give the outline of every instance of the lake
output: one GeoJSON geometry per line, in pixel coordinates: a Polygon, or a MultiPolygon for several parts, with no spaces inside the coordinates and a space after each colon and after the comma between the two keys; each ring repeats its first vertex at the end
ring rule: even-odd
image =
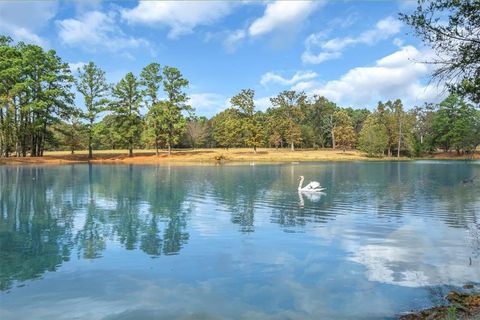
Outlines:
{"type": "Polygon", "coordinates": [[[480,162],[426,161],[380,162],[334,162],[291,164],[259,164],[206,166],[74,165],[52,166],[0,166],[0,319],[211,319],[391,319],[405,312],[442,303],[449,290],[457,289],[466,283],[480,284],[480,162]],[[297,189],[299,175],[304,175],[307,182],[315,179],[327,188],[325,194],[298,194],[297,189]],[[479,177],[475,183],[461,183],[475,176],[479,177]]]}

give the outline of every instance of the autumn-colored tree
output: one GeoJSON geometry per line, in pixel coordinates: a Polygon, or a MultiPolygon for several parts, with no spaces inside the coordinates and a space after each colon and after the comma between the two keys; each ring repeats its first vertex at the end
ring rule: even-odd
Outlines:
{"type": "Polygon", "coordinates": [[[276,122],[282,122],[283,135],[285,139],[290,145],[292,151],[295,151],[295,144],[301,143],[302,135],[300,124],[304,117],[303,108],[306,103],[307,97],[304,92],[299,93],[292,90],[290,91],[284,91],[280,93],[275,97],[270,99],[273,106],[277,109],[273,118],[276,122]]]}
{"type": "Polygon", "coordinates": [[[204,117],[197,118],[193,117],[188,120],[186,127],[186,136],[189,144],[193,149],[205,143],[209,133],[209,127],[207,119],[204,117]]]}
{"type": "Polygon", "coordinates": [[[277,150],[281,144],[282,140],[281,136],[278,132],[274,132],[270,135],[269,140],[270,145],[273,145],[277,150]]]}
{"type": "Polygon", "coordinates": [[[351,148],[355,143],[356,139],[356,135],[353,127],[352,122],[347,112],[343,110],[338,110],[334,112],[333,116],[335,120],[335,125],[333,129],[336,145],[340,147],[345,152],[347,148],[351,148]]]}

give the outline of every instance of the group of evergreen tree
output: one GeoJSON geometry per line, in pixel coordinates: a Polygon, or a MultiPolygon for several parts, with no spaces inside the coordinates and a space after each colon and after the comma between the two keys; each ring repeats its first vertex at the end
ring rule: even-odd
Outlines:
{"type": "Polygon", "coordinates": [[[78,69],[78,77],[74,76],[69,66],[52,50],[46,51],[38,46],[21,42],[13,46],[11,38],[1,36],[0,41],[0,156],[42,156],[45,150],[69,149],[73,152],[78,149],[85,148],[89,150],[89,157],[93,158],[93,148],[127,148],[132,156],[134,147],[156,146],[157,151],[162,146],[166,146],[170,152],[172,146],[176,146],[187,125],[186,117],[193,111],[188,104],[188,98],[184,90],[188,86],[188,82],[177,68],[151,63],[143,69],[139,77],[130,72],[115,85],[108,84],[103,70],[91,62],[78,69]],[[74,105],[74,86],[83,97],[84,109],[74,105]],[[140,109],[146,107],[147,113],[141,116],[140,109]]]}
{"type": "MultiPolygon", "coordinates": [[[[407,112],[400,100],[379,102],[375,110],[343,108],[321,96],[308,97],[305,93],[287,90],[270,99],[272,106],[263,112],[256,109],[254,89],[244,89],[230,99],[230,107],[210,118],[195,116],[185,91],[189,83],[178,69],[152,62],[137,75],[129,73],[115,85],[107,83],[105,72],[91,61],[72,73],[69,66],[52,50],[47,51],[36,45],[22,43],[14,44],[11,38],[1,36],[0,41],[0,156],[42,156],[45,150],[72,150],[87,149],[92,159],[94,149],[127,149],[131,157],[134,148],[155,148],[158,155],[159,148],[167,148],[169,155],[173,147],[224,147],[250,147],[255,153],[258,147],[291,148],[338,148],[344,150],[357,148],[372,156],[379,155],[397,156],[404,155],[419,156],[439,149],[471,154],[480,143],[480,114],[477,96],[476,75],[471,73],[457,85],[449,84],[451,94],[442,103],[410,108],[407,112]],[[74,105],[74,88],[83,98],[84,108],[74,105]]],[[[403,16],[404,21],[415,26],[417,33],[426,28],[434,29],[425,18],[426,13],[419,7],[413,16],[403,16]]]]}

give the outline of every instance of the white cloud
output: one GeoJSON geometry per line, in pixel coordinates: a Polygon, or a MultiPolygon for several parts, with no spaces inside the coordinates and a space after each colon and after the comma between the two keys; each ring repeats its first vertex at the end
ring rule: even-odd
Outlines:
{"type": "MultiPolygon", "coordinates": [[[[476,282],[480,281],[480,274],[471,272],[471,266],[463,262],[468,260],[468,255],[461,251],[456,253],[449,244],[437,245],[443,240],[422,236],[419,225],[425,228],[420,221],[416,224],[406,225],[394,231],[382,242],[363,245],[357,248],[350,259],[365,266],[368,280],[407,287],[419,287],[441,285],[453,285],[458,286],[471,281],[476,282]],[[432,261],[449,261],[449,264],[442,264],[432,263],[432,261]],[[412,248],[411,243],[415,243],[417,245],[412,248]]],[[[438,223],[435,230],[440,230],[447,240],[453,231],[438,223]]]]}
{"type": "MultiPolygon", "coordinates": [[[[231,106],[230,101],[231,96],[227,97],[223,95],[215,93],[195,93],[189,95],[190,101],[191,106],[195,108],[197,114],[207,116],[213,116],[231,106]]],[[[258,98],[254,99],[255,109],[263,111],[272,106],[270,100],[271,96],[267,96],[258,98]]]]}
{"type": "Polygon", "coordinates": [[[122,17],[130,23],[138,23],[150,25],[164,25],[169,27],[170,31],[168,35],[171,38],[175,38],[181,35],[193,32],[194,28],[201,25],[208,25],[218,21],[229,14],[235,4],[231,2],[223,1],[181,1],[177,2],[173,1],[141,1],[134,9],[123,9],[121,12],[122,17]]]}
{"type": "Polygon", "coordinates": [[[42,46],[48,46],[48,41],[42,38],[28,29],[15,27],[9,25],[5,25],[0,22],[0,33],[4,32],[10,36],[14,41],[22,41],[26,43],[30,43],[42,46]]]}
{"type": "Polygon", "coordinates": [[[285,28],[292,24],[295,24],[305,19],[317,9],[321,3],[320,1],[274,1],[276,2],[268,3],[263,16],[257,19],[250,25],[249,30],[250,36],[259,36],[270,32],[279,28],[285,28]]]}
{"type": "MultiPolygon", "coordinates": [[[[234,52],[238,47],[242,41],[249,37],[253,38],[259,36],[278,30],[282,31],[281,36],[273,39],[271,43],[273,46],[278,47],[285,45],[288,41],[298,31],[295,27],[299,26],[305,19],[324,3],[320,1],[288,1],[275,1],[267,3],[265,9],[263,16],[253,21],[248,27],[235,30],[226,30],[222,32],[212,33],[210,32],[206,34],[205,41],[209,41],[216,38],[221,40],[226,51],[230,53],[234,52]]],[[[242,4],[263,4],[262,2],[248,1],[243,1],[242,4]]],[[[177,34],[172,26],[173,38],[177,34]]],[[[193,28],[186,28],[190,33],[193,28]]]]}
{"type": "Polygon", "coordinates": [[[404,45],[404,41],[400,38],[396,37],[395,39],[394,37],[393,44],[398,47],[402,47],[404,45]]]}
{"type": "Polygon", "coordinates": [[[68,45],[81,47],[89,51],[95,51],[97,47],[103,47],[110,51],[118,51],[123,49],[140,47],[149,45],[147,41],[143,39],[139,39],[127,36],[122,31],[117,25],[115,19],[115,15],[113,12],[105,13],[98,11],[91,11],[81,15],[78,19],[68,19],[57,21],[57,24],[60,30],[59,35],[62,41],[68,45]]]}
{"type": "Polygon", "coordinates": [[[74,73],[78,71],[78,69],[79,69],[86,65],[87,63],[80,61],[79,62],[73,63],[69,63],[69,66],[72,72],[74,72],[74,73]]]}
{"type": "Polygon", "coordinates": [[[289,79],[283,77],[273,72],[268,72],[263,75],[260,82],[264,87],[270,83],[276,83],[282,85],[292,85],[304,80],[309,80],[314,78],[317,77],[317,73],[310,71],[298,71],[289,79]]]}
{"type": "Polygon", "coordinates": [[[223,44],[228,53],[234,52],[240,43],[246,36],[246,32],[242,29],[237,30],[229,33],[226,38],[223,42],[223,44]]]}
{"type": "MultiPolygon", "coordinates": [[[[318,74],[312,71],[298,71],[290,78],[286,78],[276,73],[272,72],[268,72],[263,75],[260,81],[262,86],[266,86],[270,84],[275,84],[283,86],[289,86],[290,90],[301,91],[310,91],[315,88],[318,88],[319,82],[313,79],[318,78],[318,74]]],[[[270,106],[269,96],[267,100],[260,102],[265,106],[270,106]]]]}
{"type": "Polygon", "coordinates": [[[431,53],[427,51],[421,51],[412,46],[405,46],[396,52],[377,60],[374,66],[354,68],[350,70],[339,79],[329,81],[316,89],[312,90],[312,94],[322,95],[342,105],[361,106],[369,105],[374,106],[377,101],[381,100],[401,98],[406,106],[410,106],[428,101],[432,102],[437,101],[443,97],[442,90],[433,85],[423,85],[422,80],[430,73],[430,67],[418,61],[431,53]]]}
{"type": "Polygon", "coordinates": [[[317,54],[313,54],[313,53],[307,50],[302,55],[302,60],[304,63],[313,64],[319,64],[325,61],[335,59],[341,56],[341,52],[321,52],[317,54]]]}
{"type": "Polygon", "coordinates": [[[23,41],[40,45],[47,45],[47,41],[38,35],[37,32],[46,26],[49,21],[56,15],[58,7],[58,3],[48,1],[30,2],[16,1],[10,2],[4,1],[0,1],[0,34],[5,34],[10,36],[16,41],[23,41]]]}
{"type": "Polygon", "coordinates": [[[402,25],[400,21],[392,17],[387,17],[377,22],[374,28],[366,31],[355,37],[334,38],[329,40],[324,40],[325,36],[324,34],[312,34],[306,39],[305,44],[306,49],[302,56],[303,63],[318,64],[328,60],[335,59],[341,56],[342,50],[349,46],[361,44],[371,45],[388,38],[399,33],[402,25]],[[317,48],[321,49],[319,53],[312,53],[317,48]]]}
{"type": "Polygon", "coordinates": [[[229,106],[228,99],[222,95],[214,93],[195,93],[189,95],[190,99],[189,103],[195,109],[198,114],[212,116],[218,112],[223,110],[229,106]]]}
{"type": "Polygon", "coordinates": [[[319,83],[318,81],[302,81],[297,83],[291,87],[291,90],[298,91],[309,91],[317,87],[318,87],[319,83]]]}
{"type": "Polygon", "coordinates": [[[402,24],[399,20],[392,17],[387,17],[387,18],[380,20],[376,25],[374,29],[365,32],[361,34],[358,40],[359,43],[373,44],[381,40],[385,40],[394,35],[399,33],[402,26],[402,24]]]}
{"type": "Polygon", "coordinates": [[[272,105],[270,99],[273,97],[271,96],[268,96],[264,97],[258,98],[254,100],[255,106],[258,110],[263,111],[273,106],[272,105]]]}

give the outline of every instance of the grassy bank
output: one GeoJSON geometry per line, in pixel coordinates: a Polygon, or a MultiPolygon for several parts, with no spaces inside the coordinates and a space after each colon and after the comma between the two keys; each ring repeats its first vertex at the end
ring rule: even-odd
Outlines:
{"type": "MultiPolygon", "coordinates": [[[[398,158],[394,157],[372,158],[368,157],[363,153],[356,150],[347,150],[345,153],[340,150],[325,149],[319,150],[297,150],[293,152],[286,149],[258,149],[256,154],[252,149],[240,148],[226,150],[224,149],[201,149],[189,150],[185,149],[173,151],[171,155],[163,150],[157,157],[154,150],[134,150],[134,156],[130,158],[125,150],[100,150],[94,152],[94,158],[89,162],[96,163],[146,164],[165,163],[215,163],[220,160],[226,162],[279,162],[312,161],[338,161],[361,160],[409,160],[410,158],[402,157],[398,158]]],[[[0,164],[52,164],[81,163],[89,161],[87,151],[77,151],[74,155],[67,151],[56,151],[54,152],[46,152],[44,156],[32,158],[31,157],[21,158],[12,157],[6,158],[0,158],[0,164]]],[[[438,153],[421,159],[455,159],[462,160],[466,157],[452,152],[453,153],[438,153]]],[[[474,159],[480,159],[480,154],[477,152],[474,159]]]]}

